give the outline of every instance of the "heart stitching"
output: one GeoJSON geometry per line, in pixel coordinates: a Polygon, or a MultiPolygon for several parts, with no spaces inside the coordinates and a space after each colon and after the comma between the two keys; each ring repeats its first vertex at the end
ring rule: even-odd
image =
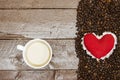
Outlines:
{"type": "Polygon", "coordinates": [[[82,39],[82,40],[81,44],[83,45],[83,49],[86,50],[87,54],[91,56],[92,56],[92,58],[100,59],[104,59],[109,57],[113,52],[114,48],[115,50],[115,46],[117,43],[117,39],[116,35],[110,32],[104,32],[103,35],[99,36],[95,35],[95,33],[86,33],[82,39]]]}

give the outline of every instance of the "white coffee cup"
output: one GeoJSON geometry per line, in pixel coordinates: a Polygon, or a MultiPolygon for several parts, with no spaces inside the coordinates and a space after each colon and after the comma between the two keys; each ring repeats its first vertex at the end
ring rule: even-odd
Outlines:
{"type": "Polygon", "coordinates": [[[19,45],[17,45],[17,49],[23,51],[23,58],[26,64],[30,67],[35,69],[39,69],[44,67],[49,64],[50,61],[52,57],[52,49],[48,42],[44,40],[40,39],[33,39],[35,40],[30,40],[25,46],[19,45]]]}

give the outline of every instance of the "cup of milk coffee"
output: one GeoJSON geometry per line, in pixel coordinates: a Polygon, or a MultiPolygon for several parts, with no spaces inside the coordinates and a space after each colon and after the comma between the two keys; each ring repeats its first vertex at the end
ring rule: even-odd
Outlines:
{"type": "Polygon", "coordinates": [[[17,49],[22,51],[23,58],[26,64],[30,67],[35,69],[39,69],[44,67],[49,64],[50,61],[52,57],[52,49],[50,45],[47,41],[40,39],[32,39],[34,40],[29,40],[31,41],[27,42],[25,46],[19,45],[17,45],[17,49]]]}

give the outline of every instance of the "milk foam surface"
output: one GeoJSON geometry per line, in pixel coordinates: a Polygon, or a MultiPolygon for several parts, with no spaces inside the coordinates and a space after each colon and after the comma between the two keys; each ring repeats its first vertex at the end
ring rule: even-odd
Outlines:
{"type": "Polygon", "coordinates": [[[26,54],[28,61],[29,59],[29,62],[36,65],[40,65],[44,64],[49,60],[50,52],[50,51],[48,47],[45,43],[39,42],[33,42],[35,43],[31,43],[27,49],[26,53],[27,51],[27,54],[26,54]]]}

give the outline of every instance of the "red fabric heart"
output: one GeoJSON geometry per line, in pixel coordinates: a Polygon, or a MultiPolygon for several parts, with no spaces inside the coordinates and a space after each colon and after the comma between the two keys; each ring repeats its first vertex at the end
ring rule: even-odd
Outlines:
{"type": "Polygon", "coordinates": [[[84,45],[89,52],[95,57],[99,59],[102,57],[106,56],[113,48],[115,43],[115,39],[114,39],[113,35],[109,34],[103,35],[104,36],[100,39],[99,39],[94,35],[95,34],[89,33],[85,35],[83,39],[84,39],[84,45]]]}

